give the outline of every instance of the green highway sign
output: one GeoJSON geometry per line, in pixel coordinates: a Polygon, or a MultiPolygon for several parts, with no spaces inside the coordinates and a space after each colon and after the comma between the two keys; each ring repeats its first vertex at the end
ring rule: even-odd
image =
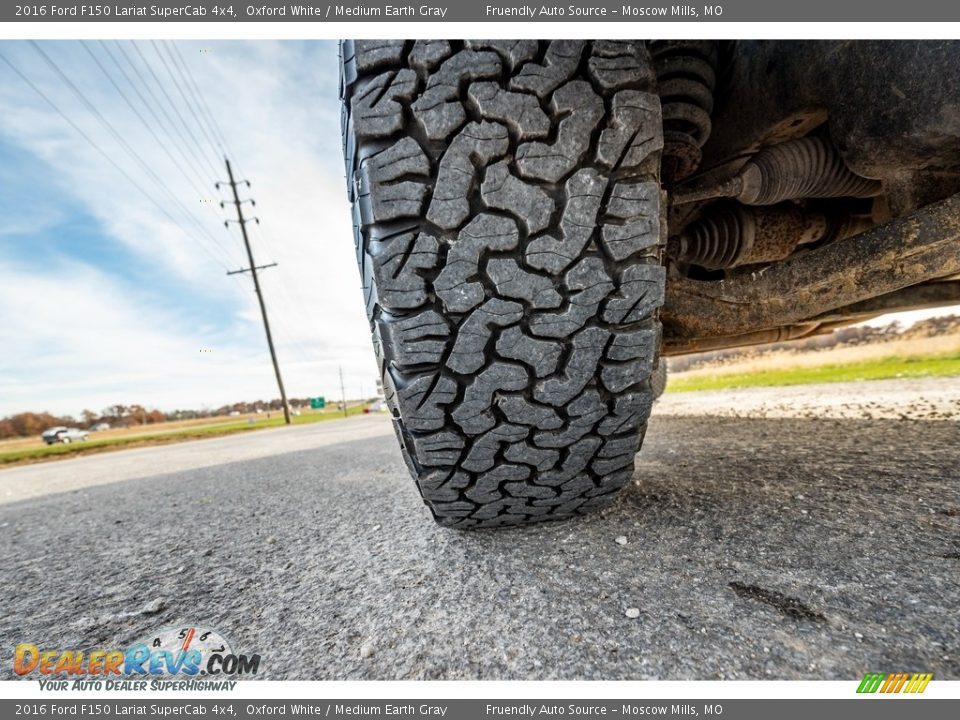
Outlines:
{"type": "Polygon", "coordinates": [[[326,404],[325,397],[320,397],[315,397],[310,399],[310,407],[313,409],[324,409],[326,404]]]}

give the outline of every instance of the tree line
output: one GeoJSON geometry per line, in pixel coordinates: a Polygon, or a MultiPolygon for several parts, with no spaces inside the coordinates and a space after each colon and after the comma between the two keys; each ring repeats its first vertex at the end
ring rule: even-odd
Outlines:
{"type": "MultiPolygon", "coordinates": [[[[117,404],[104,409],[98,413],[86,408],[78,417],[67,415],[57,415],[47,412],[22,412],[0,419],[0,440],[4,439],[37,436],[50,427],[61,426],[76,427],[88,430],[99,424],[108,424],[111,428],[141,426],[173,421],[225,416],[235,413],[241,414],[278,412],[282,410],[282,402],[278,399],[247,402],[238,402],[221,406],[215,409],[179,409],[165,412],[157,409],[149,409],[140,404],[127,405],[117,404]]],[[[309,406],[310,398],[290,399],[291,408],[296,409],[309,406]]]]}

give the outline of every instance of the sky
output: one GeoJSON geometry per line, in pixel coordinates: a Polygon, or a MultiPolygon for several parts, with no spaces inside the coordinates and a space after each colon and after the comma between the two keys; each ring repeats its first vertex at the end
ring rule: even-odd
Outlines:
{"type": "Polygon", "coordinates": [[[340,144],[337,47],[335,42],[66,42],[0,42],[0,53],[60,109],[62,115],[0,58],[0,359],[0,416],[28,410],[77,415],[87,407],[96,413],[112,404],[139,404],[168,411],[279,397],[250,275],[226,276],[226,272],[248,266],[238,226],[222,226],[236,211],[218,205],[229,196],[213,184],[226,178],[222,155],[230,154],[237,176],[252,183],[240,193],[257,201],[243,209],[262,223],[249,225],[256,264],[279,263],[260,274],[288,396],[339,398],[341,366],[348,399],[373,395],[376,372],[353,247],[340,144]]]}

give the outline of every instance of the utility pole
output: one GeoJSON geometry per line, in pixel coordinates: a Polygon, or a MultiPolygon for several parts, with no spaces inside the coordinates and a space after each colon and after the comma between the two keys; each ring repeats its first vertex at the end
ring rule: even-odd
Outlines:
{"type": "MultiPolygon", "coordinates": [[[[226,273],[229,275],[247,272],[251,274],[261,313],[267,341],[280,394],[285,422],[287,425],[291,424],[290,412],[269,324],[267,312],[257,273],[258,270],[276,266],[276,263],[260,266],[256,266],[246,228],[246,222],[242,210],[242,202],[239,198],[237,187],[237,183],[234,179],[229,159],[225,159],[225,163],[233,196],[238,218],[235,222],[239,224],[244,242],[250,267],[226,273]]],[[[217,183],[215,187],[220,188],[221,183],[217,183]]],[[[246,184],[249,189],[250,184],[247,179],[246,184]]],[[[251,198],[251,206],[256,204],[251,198]]],[[[221,201],[221,208],[226,205],[221,201]]],[[[259,218],[254,219],[259,225],[259,218]]],[[[224,225],[229,224],[229,219],[224,225]]]]}
{"type": "Polygon", "coordinates": [[[339,374],[341,389],[341,394],[343,410],[345,418],[347,415],[347,407],[345,397],[345,391],[342,370],[342,366],[338,366],[339,374]]]}

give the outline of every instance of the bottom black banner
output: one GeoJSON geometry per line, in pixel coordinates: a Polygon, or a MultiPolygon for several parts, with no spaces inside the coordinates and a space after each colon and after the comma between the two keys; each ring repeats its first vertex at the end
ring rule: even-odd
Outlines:
{"type": "Polygon", "coordinates": [[[0,717],[154,717],[197,717],[260,718],[281,716],[334,718],[375,717],[402,717],[419,719],[484,720],[519,720],[562,717],[580,719],[654,717],[674,718],[721,717],[725,720],[770,720],[808,720],[812,717],[842,717],[847,720],[863,717],[872,720],[901,719],[908,711],[911,720],[960,717],[960,700],[953,700],[871,696],[853,699],[808,700],[766,699],[742,700],[471,700],[223,700],[202,699],[190,700],[54,700],[32,701],[0,700],[0,717]]]}

